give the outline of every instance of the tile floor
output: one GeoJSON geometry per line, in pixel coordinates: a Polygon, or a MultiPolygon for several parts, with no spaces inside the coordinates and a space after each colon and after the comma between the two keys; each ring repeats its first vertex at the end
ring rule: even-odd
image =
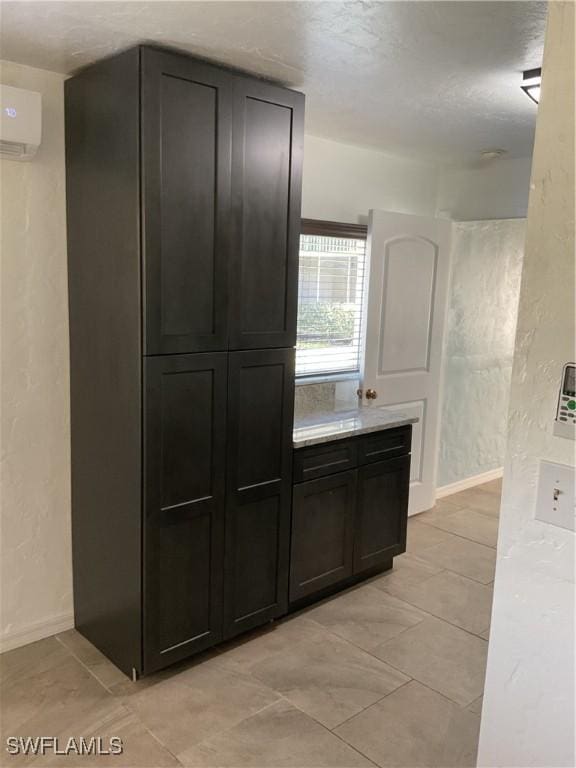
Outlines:
{"type": "Polygon", "coordinates": [[[0,660],[2,736],[58,736],[62,743],[70,737],[119,736],[124,742],[122,756],[94,757],[8,757],[1,765],[43,765],[164,766],[290,768],[354,768],[362,766],[436,766],[462,768],[475,765],[490,618],[501,483],[495,481],[439,501],[434,509],[409,520],[408,552],[395,560],[393,570],[274,625],[187,663],[133,684],[74,630],[4,654],[0,660]]]}

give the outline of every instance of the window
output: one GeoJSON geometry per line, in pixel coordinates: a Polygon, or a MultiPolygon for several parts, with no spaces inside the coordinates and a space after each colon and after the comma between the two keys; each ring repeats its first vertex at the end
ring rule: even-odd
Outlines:
{"type": "Polygon", "coordinates": [[[361,355],[361,339],[364,285],[364,274],[367,230],[366,226],[307,220],[303,220],[300,241],[300,253],[298,295],[298,320],[296,354],[296,375],[300,377],[356,372],[360,371],[361,355]]]}

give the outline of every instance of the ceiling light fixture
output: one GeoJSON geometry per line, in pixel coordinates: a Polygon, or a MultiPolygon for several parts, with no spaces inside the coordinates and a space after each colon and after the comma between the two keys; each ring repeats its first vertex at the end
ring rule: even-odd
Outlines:
{"type": "Polygon", "coordinates": [[[525,71],[523,74],[523,79],[521,87],[524,92],[537,104],[539,103],[541,84],[541,67],[525,71]]]}

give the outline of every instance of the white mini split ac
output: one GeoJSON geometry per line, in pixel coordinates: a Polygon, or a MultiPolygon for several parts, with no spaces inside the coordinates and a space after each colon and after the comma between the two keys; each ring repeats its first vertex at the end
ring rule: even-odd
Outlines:
{"type": "Polygon", "coordinates": [[[41,94],[36,92],[4,85],[0,85],[0,106],[1,110],[0,125],[0,157],[15,160],[29,160],[34,156],[40,144],[41,138],[42,111],[41,106],[41,94]]]}

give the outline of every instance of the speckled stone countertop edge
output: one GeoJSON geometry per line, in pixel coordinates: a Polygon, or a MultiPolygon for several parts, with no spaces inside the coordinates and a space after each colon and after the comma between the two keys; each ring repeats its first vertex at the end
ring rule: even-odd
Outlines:
{"type": "Polygon", "coordinates": [[[356,411],[322,413],[315,416],[309,416],[295,421],[293,435],[293,448],[297,449],[350,438],[359,435],[376,432],[417,423],[419,419],[401,412],[381,408],[377,409],[360,409],[356,411]]]}

